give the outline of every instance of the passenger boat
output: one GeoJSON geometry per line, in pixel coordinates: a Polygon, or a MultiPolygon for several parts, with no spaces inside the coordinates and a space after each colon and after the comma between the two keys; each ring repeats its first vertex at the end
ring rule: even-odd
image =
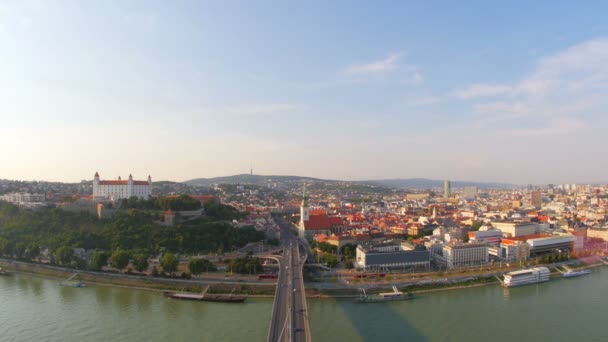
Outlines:
{"type": "Polygon", "coordinates": [[[383,293],[376,295],[368,295],[365,291],[365,289],[360,289],[364,292],[354,301],[357,303],[369,303],[380,302],[397,301],[413,299],[414,298],[414,294],[410,292],[404,293],[397,290],[396,286],[392,286],[393,292],[383,293]]]}
{"type": "Polygon", "coordinates": [[[1,268],[0,269],[0,276],[8,276],[12,275],[12,273],[8,271],[1,268]]]}
{"type": "Polygon", "coordinates": [[[573,270],[570,268],[566,266],[564,266],[562,267],[566,270],[565,272],[561,272],[564,278],[576,277],[579,276],[586,275],[592,273],[592,271],[587,269],[583,270],[573,270]]]}
{"type": "Polygon", "coordinates": [[[167,291],[163,291],[163,295],[168,298],[183,300],[200,301],[214,302],[233,303],[242,303],[246,300],[246,296],[242,296],[229,294],[228,295],[222,294],[207,294],[209,286],[200,294],[190,293],[183,293],[167,291]]]}
{"type": "Polygon", "coordinates": [[[548,268],[544,267],[537,267],[523,270],[510,272],[506,274],[501,282],[504,287],[513,287],[544,282],[550,280],[550,272],[548,268]]]}

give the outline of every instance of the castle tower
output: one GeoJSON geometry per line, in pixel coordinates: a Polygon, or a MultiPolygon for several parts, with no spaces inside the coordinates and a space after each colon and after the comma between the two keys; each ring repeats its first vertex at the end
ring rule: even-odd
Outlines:
{"type": "Polygon", "coordinates": [[[134,195],[133,187],[134,183],[133,179],[132,174],[129,174],[128,181],[128,188],[127,190],[128,194],[128,198],[129,198],[134,195]]]}
{"type": "Polygon", "coordinates": [[[99,187],[100,177],[98,172],[96,172],[94,176],[93,185],[93,196],[99,196],[99,187]]]}
{"type": "Polygon", "coordinates": [[[149,175],[147,180],[150,186],[152,183],[152,179],[150,175],[149,175]]]}

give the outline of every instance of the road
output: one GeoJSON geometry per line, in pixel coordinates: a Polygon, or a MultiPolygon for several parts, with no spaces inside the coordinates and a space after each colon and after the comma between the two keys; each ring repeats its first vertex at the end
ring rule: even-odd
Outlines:
{"type": "Polygon", "coordinates": [[[289,341],[290,342],[298,341],[311,342],[310,330],[302,270],[306,257],[300,255],[300,243],[298,239],[290,230],[290,223],[279,222],[281,229],[281,244],[284,249],[283,256],[279,258],[279,273],[268,337],[269,342],[289,341]]]}

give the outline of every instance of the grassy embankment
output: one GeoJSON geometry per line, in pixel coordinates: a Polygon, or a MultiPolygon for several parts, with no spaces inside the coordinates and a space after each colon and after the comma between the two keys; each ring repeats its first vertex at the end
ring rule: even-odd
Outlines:
{"type": "MultiPolygon", "coordinates": [[[[117,276],[116,274],[99,274],[79,273],[79,277],[86,283],[104,286],[110,286],[159,291],[170,291],[201,292],[208,285],[198,284],[182,283],[177,280],[169,278],[155,278],[149,277],[133,278],[117,276]]],[[[241,294],[253,296],[274,296],[275,288],[274,284],[262,284],[258,285],[240,284],[211,284],[208,291],[210,293],[226,293],[241,294]]],[[[0,262],[0,267],[12,271],[62,280],[75,273],[69,270],[53,269],[34,264],[26,264],[22,263],[18,265],[0,262]]]]}

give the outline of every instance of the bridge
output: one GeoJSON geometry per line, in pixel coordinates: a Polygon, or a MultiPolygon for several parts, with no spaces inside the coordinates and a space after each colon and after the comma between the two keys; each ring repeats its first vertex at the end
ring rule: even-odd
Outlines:
{"type": "Polygon", "coordinates": [[[283,256],[275,257],[279,262],[279,273],[268,337],[268,342],[282,342],[286,341],[293,342],[311,342],[310,330],[307,305],[302,270],[307,257],[305,252],[303,257],[300,254],[301,244],[297,237],[292,234],[289,224],[284,222],[280,222],[281,230],[281,243],[283,247],[283,256]]]}

